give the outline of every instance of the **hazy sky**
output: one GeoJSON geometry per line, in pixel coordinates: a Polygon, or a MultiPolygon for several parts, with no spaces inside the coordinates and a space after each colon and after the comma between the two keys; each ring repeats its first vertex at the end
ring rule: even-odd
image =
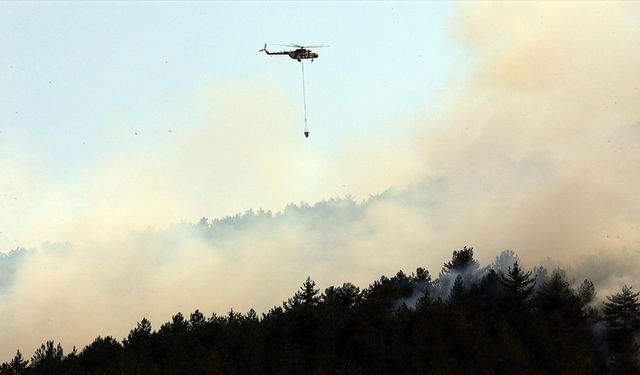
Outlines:
{"type": "MultiPolygon", "coordinates": [[[[273,126],[273,117],[281,112],[293,137],[276,147],[296,150],[290,157],[303,160],[311,154],[318,163],[325,163],[348,138],[384,139],[409,133],[393,119],[412,116],[433,101],[462,63],[463,49],[446,38],[453,8],[449,3],[245,3],[151,3],[3,2],[0,8],[0,155],[10,173],[0,175],[0,208],[12,216],[0,218],[0,249],[38,244],[32,233],[16,229],[16,221],[26,226],[47,204],[63,215],[90,189],[88,185],[114,161],[126,163],[128,156],[144,154],[148,150],[166,153],[159,157],[167,163],[179,157],[181,137],[198,127],[223,128],[222,120],[212,121],[221,97],[243,85],[235,95],[248,97],[246,106],[239,101],[232,110],[251,114],[242,128],[242,137],[225,140],[231,149],[238,143],[268,142],[259,135],[273,126]],[[271,58],[257,52],[263,43],[329,44],[316,62],[306,64],[310,140],[303,137],[300,65],[287,57],[271,58]],[[53,200],[59,190],[66,197],[75,189],[73,201],[59,207],[53,200]],[[266,113],[250,106],[252,100],[270,104],[266,113]]],[[[287,201],[316,200],[340,193],[369,194],[387,187],[377,185],[361,191],[339,190],[346,181],[333,181],[335,186],[325,186],[322,173],[291,173],[286,176],[288,183],[304,185],[288,200],[275,200],[265,196],[249,201],[232,186],[243,183],[219,172],[207,188],[226,202],[223,206],[207,203],[165,218],[170,221],[228,214],[258,206],[280,210],[287,201]]],[[[263,156],[248,154],[227,155],[251,164],[263,156]]],[[[311,172],[318,167],[312,164],[303,167],[311,172]]],[[[210,168],[205,158],[199,168],[210,168]]]]}
{"type": "Polygon", "coordinates": [[[562,262],[579,278],[592,277],[601,296],[627,283],[637,285],[640,278],[640,204],[636,196],[640,178],[640,48],[640,8],[637,2],[491,3],[188,3],[0,3],[0,251],[25,246],[34,251],[0,258],[0,361],[21,348],[27,353],[46,339],[61,340],[66,347],[84,345],[99,334],[121,338],[145,315],[156,327],[176,312],[246,310],[252,306],[260,312],[290,296],[308,275],[322,288],[350,280],[362,286],[383,274],[425,266],[435,275],[454,249],[475,245],[477,258],[485,265],[502,249],[513,249],[527,266],[562,262]],[[328,43],[317,61],[306,63],[310,138],[304,138],[299,64],[286,57],[269,57],[256,51],[265,43],[328,43]],[[261,208],[276,210],[281,214],[236,217],[208,227],[179,224],[261,208]],[[352,194],[357,200],[321,201],[352,194]],[[316,206],[287,206],[304,201],[316,206]]]}

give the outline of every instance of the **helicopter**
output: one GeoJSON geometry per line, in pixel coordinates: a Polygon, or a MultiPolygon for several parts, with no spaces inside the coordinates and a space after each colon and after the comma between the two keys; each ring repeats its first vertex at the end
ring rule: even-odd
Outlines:
{"type": "Polygon", "coordinates": [[[275,45],[287,47],[296,48],[295,50],[287,51],[273,52],[269,52],[266,48],[267,44],[265,44],[263,48],[258,51],[259,52],[263,51],[268,55],[288,55],[292,59],[294,59],[300,62],[304,59],[311,59],[311,61],[319,57],[318,53],[312,51],[311,48],[329,47],[325,45],[311,46],[303,46],[294,44],[282,45],[277,44],[275,45]]]}
{"type": "Polygon", "coordinates": [[[307,124],[306,92],[304,74],[304,66],[303,59],[310,59],[312,61],[319,56],[318,53],[312,51],[310,48],[330,47],[326,45],[312,46],[303,46],[295,44],[281,45],[277,44],[275,45],[296,48],[295,50],[275,52],[269,52],[267,49],[267,44],[265,43],[263,48],[257,51],[260,52],[264,51],[268,55],[288,55],[292,59],[296,60],[301,63],[302,77],[303,100],[304,108],[304,132],[305,138],[309,138],[309,130],[307,124]]]}

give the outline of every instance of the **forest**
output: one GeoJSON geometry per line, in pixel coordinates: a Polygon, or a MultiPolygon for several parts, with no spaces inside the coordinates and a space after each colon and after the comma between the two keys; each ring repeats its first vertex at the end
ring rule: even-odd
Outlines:
{"type": "Polygon", "coordinates": [[[481,268],[472,247],[455,251],[436,276],[420,266],[410,274],[400,271],[392,277],[383,276],[362,290],[349,282],[320,291],[309,277],[291,298],[259,315],[253,309],[244,314],[231,310],[227,314],[206,316],[197,310],[187,316],[179,313],[154,330],[150,321],[143,317],[125,338],[99,337],[81,350],[74,348],[67,352],[53,340],[44,342],[30,358],[18,349],[12,360],[0,365],[0,374],[539,374],[640,374],[638,336],[640,325],[640,301],[631,286],[623,286],[614,294],[598,299],[594,284],[588,280],[571,280],[562,269],[548,270],[541,266],[528,270],[523,268],[514,252],[504,251],[493,264],[481,268]]]}

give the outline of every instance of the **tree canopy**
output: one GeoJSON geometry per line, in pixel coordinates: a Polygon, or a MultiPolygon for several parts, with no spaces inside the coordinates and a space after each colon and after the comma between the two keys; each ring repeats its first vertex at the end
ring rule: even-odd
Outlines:
{"type": "Polygon", "coordinates": [[[253,310],[208,316],[197,310],[186,316],[178,312],[154,331],[151,321],[143,317],[122,341],[109,336],[97,338],[78,352],[75,348],[65,355],[61,345],[50,340],[41,345],[27,361],[18,349],[13,359],[0,365],[0,374],[357,374],[640,374],[639,347],[635,341],[640,325],[639,293],[626,286],[599,305],[595,301],[595,285],[587,279],[575,287],[562,271],[550,272],[539,266],[533,271],[524,269],[513,253],[506,254],[490,267],[481,269],[473,256],[473,248],[465,248],[455,252],[434,281],[426,268],[419,267],[411,275],[399,270],[393,277],[382,276],[363,289],[349,282],[320,290],[309,276],[290,299],[260,315],[253,310]]]}

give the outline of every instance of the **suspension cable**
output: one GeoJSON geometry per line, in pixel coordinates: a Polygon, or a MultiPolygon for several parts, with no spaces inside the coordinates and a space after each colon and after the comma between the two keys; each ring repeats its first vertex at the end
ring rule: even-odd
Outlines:
{"type": "Polygon", "coordinates": [[[304,69],[304,63],[305,62],[301,61],[302,73],[302,82],[303,94],[304,114],[304,120],[305,124],[304,128],[305,136],[308,136],[307,116],[306,101],[306,90],[305,86],[304,69]]]}

